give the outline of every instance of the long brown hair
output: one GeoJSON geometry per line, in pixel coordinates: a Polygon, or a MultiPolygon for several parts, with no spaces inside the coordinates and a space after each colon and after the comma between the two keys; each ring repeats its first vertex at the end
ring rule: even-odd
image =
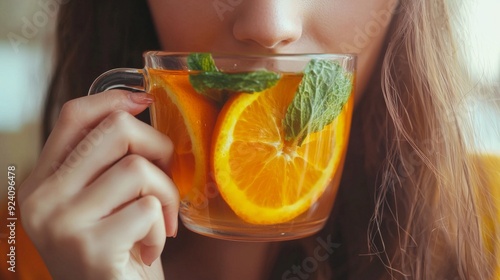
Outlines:
{"type": "MultiPolygon", "coordinates": [[[[330,222],[319,235],[330,236],[341,245],[328,262],[327,275],[353,279],[395,278],[430,279],[488,279],[492,270],[492,255],[485,251],[479,215],[493,209],[488,205],[478,206],[477,195],[483,192],[467,150],[468,126],[460,115],[463,101],[470,89],[466,76],[462,70],[450,23],[450,11],[446,0],[401,0],[392,22],[378,70],[374,73],[369,90],[355,111],[351,140],[344,175],[330,222]]],[[[44,140],[48,136],[61,105],[67,100],[85,95],[93,79],[106,70],[118,67],[142,67],[141,53],[148,49],[160,49],[146,1],[124,0],[92,1],[71,1],[61,7],[57,29],[56,66],[46,103],[44,119],[44,140]]]]}
{"type": "Polygon", "coordinates": [[[492,271],[492,254],[486,251],[481,215],[491,215],[491,208],[486,199],[478,200],[478,195],[488,194],[479,180],[477,169],[470,154],[472,127],[467,116],[467,102],[472,99],[474,91],[461,63],[461,53],[455,42],[452,20],[456,7],[449,6],[447,1],[423,0],[419,1],[402,1],[394,19],[381,69],[381,91],[384,101],[383,108],[371,107],[371,118],[379,120],[378,127],[383,129],[382,138],[380,131],[371,130],[372,134],[363,138],[372,140],[366,146],[376,143],[375,147],[382,147],[383,153],[372,153],[371,163],[383,162],[384,166],[377,182],[375,210],[370,225],[370,243],[372,250],[382,258],[391,276],[398,278],[406,276],[416,279],[490,279],[492,271]],[[388,222],[394,226],[387,226],[388,222]]]}
{"type": "Polygon", "coordinates": [[[57,21],[55,49],[55,68],[46,99],[43,120],[43,139],[47,139],[61,107],[68,100],[86,95],[93,80],[100,74],[109,69],[120,67],[134,67],[139,68],[143,67],[142,53],[146,50],[159,49],[159,45],[146,1],[127,1],[111,0],[107,1],[91,0],[89,1],[69,1],[65,4],[61,4],[57,21]]]}

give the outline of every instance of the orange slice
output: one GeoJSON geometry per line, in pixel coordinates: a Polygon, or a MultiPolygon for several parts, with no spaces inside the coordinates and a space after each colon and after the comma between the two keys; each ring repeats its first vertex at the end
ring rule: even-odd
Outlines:
{"type": "Polygon", "coordinates": [[[187,72],[179,72],[155,70],[148,70],[151,78],[150,93],[154,95],[155,101],[151,109],[153,124],[156,129],[170,137],[174,145],[174,155],[169,167],[169,172],[180,193],[182,199],[194,188],[202,191],[209,179],[209,161],[211,134],[217,118],[218,108],[216,104],[193,90],[189,82],[187,72]]]}
{"type": "Polygon", "coordinates": [[[218,118],[213,137],[212,161],[214,176],[222,196],[231,209],[244,221],[254,224],[275,224],[290,221],[306,211],[323,193],[333,177],[341,162],[347,143],[352,97],[339,116],[322,130],[307,136],[301,146],[285,140],[283,120],[288,106],[292,101],[301,78],[297,76],[284,76],[275,87],[262,92],[251,94],[236,94],[225,104],[218,118]]]}

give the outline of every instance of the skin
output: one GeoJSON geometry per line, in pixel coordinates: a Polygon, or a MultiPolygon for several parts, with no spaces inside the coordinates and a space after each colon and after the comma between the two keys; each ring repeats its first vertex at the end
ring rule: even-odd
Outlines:
{"type": "MultiPolygon", "coordinates": [[[[142,111],[153,101],[142,94],[132,94],[119,90],[111,90],[106,93],[76,99],[66,103],[34,169],[19,191],[19,197],[23,224],[55,278],[88,279],[101,279],[133,277],[164,278],[160,258],[167,237],[176,236],[179,198],[174,185],[164,171],[172,152],[172,143],[168,138],[132,117],[142,111]]],[[[149,4],[163,49],[169,51],[199,51],[255,53],[326,53],[352,51],[359,53],[357,82],[358,93],[364,92],[379,57],[388,23],[376,18],[375,13],[392,14],[393,0],[362,1],[358,0],[320,0],[291,2],[282,0],[224,1],[207,1],[191,0],[179,1],[149,0],[149,4]],[[365,32],[369,26],[379,28],[379,32],[365,32]],[[214,3],[223,3],[217,10],[214,3]]],[[[165,270],[174,278],[195,279],[202,277],[212,279],[261,279],[266,272],[265,261],[274,247],[270,244],[245,244],[206,239],[186,233],[191,238],[188,246],[181,248],[167,246],[166,253],[172,260],[166,264],[165,270]],[[193,256],[197,256],[196,262],[200,269],[185,269],[187,262],[193,263],[193,256]]]]}
{"type": "MultiPolygon", "coordinates": [[[[289,1],[279,0],[262,0],[246,1],[242,0],[212,1],[198,1],[194,0],[176,1],[148,0],[162,48],[168,51],[195,51],[269,54],[278,53],[332,53],[353,52],[358,54],[357,93],[364,92],[379,56],[390,18],[398,1],[392,0],[376,0],[372,1],[356,0],[352,1],[342,0],[326,0],[300,1],[292,5],[289,1]],[[223,3],[215,8],[214,3],[223,3]]],[[[358,93],[357,101],[362,96],[358,93]]]]}

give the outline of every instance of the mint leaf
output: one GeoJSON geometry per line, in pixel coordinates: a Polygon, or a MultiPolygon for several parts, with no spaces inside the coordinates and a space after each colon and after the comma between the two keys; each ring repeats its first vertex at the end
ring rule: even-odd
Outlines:
{"type": "Polygon", "coordinates": [[[189,70],[200,71],[189,75],[190,83],[197,92],[210,98],[222,104],[227,98],[229,94],[238,92],[251,93],[262,91],[275,85],[280,78],[279,74],[274,72],[263,70],[241,73],[225,73],[218,70],[210,53],[193,53],[188,56],[187,61],[189,70]]]}
{"type": "Polygon", "coordinates": [[[339,63],[327,60],[315,60],[310,61],[306,67],[303,78],[291,103],[287,109],[284,121],[285,133],[285,139],[289,141],[297,141],[298,145],[301,145],[306,136],[311,133],[319,131],[332,122],[341,112],[350,95],[352,88],[352,74],[345,71],[339,63]]]}
{"type": "Polygon", "coordinates": [[[210,53],[192,53],[187,57],[187,61],[188,69],[190,70],[194,70],[212,72],[217,72],[218,70],[212,57],[210,53]]]}
{"type": "Polygon", "coordinates": [[[277,73],[261,70],[258,71],[242,73],[205,72],[191,75],[191,81],[196,90],[200,92],[205,92],[212,89],[219,90],[226,90],[232,92],[241,92],[250,93],[262,91],[275,85],[281,76],[277,73]]]}

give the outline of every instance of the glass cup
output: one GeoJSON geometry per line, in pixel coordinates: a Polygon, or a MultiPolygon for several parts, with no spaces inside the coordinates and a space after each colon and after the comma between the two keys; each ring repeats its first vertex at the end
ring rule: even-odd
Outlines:
{"type": "Polygon", "coordinates": [[[274,241],[301,238],[315,233],[323,227],[331,211],[340,180],[347,148],[352,112],[356,62],[356,56],[349,54],[240,55],[197,53],[174,53],[154,51],[144,53],[145,69],[120,68],[108,71],[95,80],[88,94],[92,94],[118,87],[144,91],[154,96],[155,101],[150,108],[152,125],[159,131],[170,137],[174,145],[174,153],[168,172],[178,189],[181,198],[180,217],[185,226],[196,233],[221,239],[245,241],[274,241]]]}

